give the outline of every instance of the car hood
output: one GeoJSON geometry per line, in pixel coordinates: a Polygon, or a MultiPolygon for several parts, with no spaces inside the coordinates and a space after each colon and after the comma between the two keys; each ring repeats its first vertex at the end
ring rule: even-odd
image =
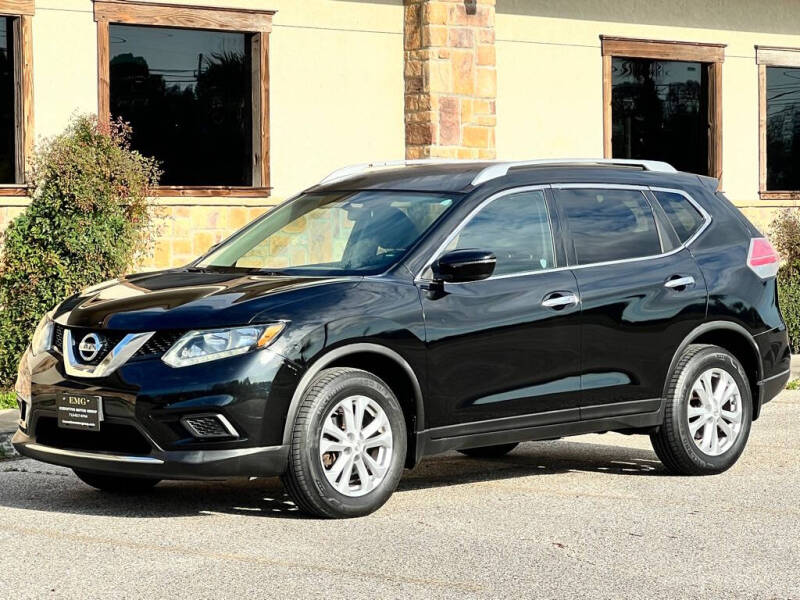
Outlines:
{"type": "Polygon", "coordinates": [[[56,311],[54,319],[63,324],[76,327],[103,328],[130,331],[147,331],[171,329],[214,328],[292,318],[298,310],[306,311],[313,305],[336,303],[336,296],[361,282],[361,277],[319,277],[267,276],[255,274],[182,269],[128,276],[105,286],[96,286],[66,300],[56,311]]]}

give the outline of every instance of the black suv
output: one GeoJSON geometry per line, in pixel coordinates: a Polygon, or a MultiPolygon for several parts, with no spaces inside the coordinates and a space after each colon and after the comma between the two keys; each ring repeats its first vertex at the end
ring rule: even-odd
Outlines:
{"type": "Polygon", "coordinates": [[[648,434],[663,465],[673,473],[696,475],[723,472],[737,461],[763,405],[781,391],[789,377],[790,349],[776,294],[777,254],[751,223],[717,190],[717,181],[647,161],[570,160],[515,163],[404,162],[363,165],[340,170],[233,235],[187,267],[131,276],[96,286],[65,300],[41,321],[21,362],[17,387],[22,423],[13,441],[20,454],[72,468],[85,483],[106,490],[142,490],[162,480],[281,475],[290,495],[303,510],[324,517],[362,516],[380,507],[395,489],[403,471],[428,455],[455,449],[469,456],[498,457],[522,442],[604,431],[648,434]]]}

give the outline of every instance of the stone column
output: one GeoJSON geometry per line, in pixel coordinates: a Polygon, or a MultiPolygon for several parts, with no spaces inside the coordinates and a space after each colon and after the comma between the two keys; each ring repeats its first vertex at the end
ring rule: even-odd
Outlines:
{"type": "Polygon", "coordinates": [[[406,159],[435,157],[477,159],[495,159],[496,92],[497,88],[495,44],[495,0],[405,0],[404,51],[406,159]]]}

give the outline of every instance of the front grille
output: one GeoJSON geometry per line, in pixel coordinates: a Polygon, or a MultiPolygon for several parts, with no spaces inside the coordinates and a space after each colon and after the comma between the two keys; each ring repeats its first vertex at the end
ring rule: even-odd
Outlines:
{"type": "Polygon", "coordinates": [[[219,415],[193,415],[184,417],[180,420],[184,425],[195,438],[205,439],[212,438],[237,437],[228,428],[219,415]]]}
{"type": "MultiPolygon", "coordinates": [[[[117,331],[82,328],[74,328],[70,327],[69,329],[72,339],[72,346],[73,353],[76,359],[80,364],[93,365],[99,364],[116,345],[125,337],[126,333],[117,331]],[[78,349],[79,345],[85,336],[91,333],[96,333],[101,341],[101,347],[97,354],[90,362],[83,359],[78,349]]],[[[66,328],[60,325],[56,325],[53,338],[56,349],[61,350],[63,347],[64,333],[66,328]]]]}
{"type": "Polygon", "coordinates": [[[36,441],[41,444],[63,449],[90,451],[113,452],[126,454],[143,455],[150,454],[152,448],[146,438],[140,433],[138,429],[130,425],[103,422],[99,431],[94,432],[58,428],[57,419],[52,417],[39,417],[36,426],[36,441]]]}
{"type": "MultiPolygon", "coordinates": [[[[126,332],[121,332],[83,328],[69,328],[72,336],[74,355],[81,364],[96,365],[125,337],[126,332]],[[83,360],[78,351],[78,345],[85,335],[96,332],[104,341],[103,346],[95,359],[89,362],[83,360]]],[[[156,332],[139,350],[132,359],[155,358],[163,356],[183,334],[183,331],[168,330],[156,332]]],[[[53,339],[53,347],[60,352],[63,348],[64,334],[66,329],[63,325],[55,324],[53,339]]]]}
{"type": "Polygon", "coordinates": [[[134,358],[151,357],[159,357],[166,353],[183,334],[183,331],[159,331],[154,334],[134,356],[134,358]]]}
{"type": "Polygon", "coordinates": [[[65,327],[59,324],[55,324],[53,338],[53,345],[57,350],[62,351],[63,347],[63,342],[65,327]]]}

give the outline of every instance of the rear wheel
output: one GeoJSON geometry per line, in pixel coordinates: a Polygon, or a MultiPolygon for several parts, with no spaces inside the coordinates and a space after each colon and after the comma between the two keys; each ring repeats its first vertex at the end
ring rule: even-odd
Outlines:
{"type": "Polygon", "coordinates": [[[371,513],[384,504],[395,490],[403,471],[407,445],[405,419],[399,403],[392,391],[380,378],[366,371],[350,368],[334,368],[321,371],[305,392],[293,429],[288,468],[282,479],[291,497],[303,511],[316,516],[331,518],[344,518],[361,516],[371,513]]]}
{"type": "Polygon", "coordinates": [[[504,444],[474,448],[462,449],[458,451],[467,456],[477,458],[498,458],[503,456],[515,449],[518,445],[518,443],[507,443],[509,444],[504,444]]]}
{"type": "Polygon", "coordinates": [[[138,493],[150,490],[161,481],[159,479],[155,479],[136,477],[127,477],[104,475],[76,469],[73,471],[79,479],[88,485],[97,489],[104,491],[116,493],[138,493]]]}
{"type": "Polygon", "coordinates": [[[721,473],[734,465],[743,451],[750,432],[752,416],[752,400],[749,382],[739,361],[728,351],[716,345],[689,345],[679,360],[668,386],[664,425],[651,438],[655,452],[668,470],[676,474],[697,475],[721,473]]]}

